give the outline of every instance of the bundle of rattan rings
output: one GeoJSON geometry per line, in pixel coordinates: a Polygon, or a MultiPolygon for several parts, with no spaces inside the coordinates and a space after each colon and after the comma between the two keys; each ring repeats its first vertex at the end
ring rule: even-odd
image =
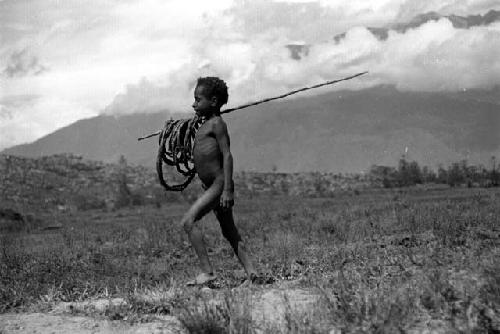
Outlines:
{"type": "Polygon", "coordinates": [[[190,184],[196,173],[193,162],[192,155],[195,136],[196,132],[203,123],[202,119],[198,117],[190,119],[168,120],[159,135],[159,146],[156,164],[157,171],[160,182],[165,189],[169,191],[182,191],[190,184]],[[165,180],[163,172],[163,164],[174,166],[179,173],[186,177],[184,183],[173,185],[169,185],[165,180]]]}

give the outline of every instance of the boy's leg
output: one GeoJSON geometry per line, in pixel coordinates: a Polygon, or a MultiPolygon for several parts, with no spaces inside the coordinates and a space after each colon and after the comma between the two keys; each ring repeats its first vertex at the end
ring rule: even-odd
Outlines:
{"type": "Polygon", "coordinates": [[[218,183],[214,182],[195,202],[184,216],[182,220],[182,224],[199,259],[202,272],[196,279],[193,284],[201,284],[215,278],[213,274],[213,269],[208,257],[201,229],[198,223],[202,217],[217,205],[222,188],[218,183]]]}
{"type": "Polygon", "coordinates": [[[240,262],[243,266],[249,278],[257,275],[249,254],[242,240],[234,223],[232,209],[224,209],[218,206],[213,210],[219,222],[222,232],[223,236],[228,240],[232,247],[240,262]]]}

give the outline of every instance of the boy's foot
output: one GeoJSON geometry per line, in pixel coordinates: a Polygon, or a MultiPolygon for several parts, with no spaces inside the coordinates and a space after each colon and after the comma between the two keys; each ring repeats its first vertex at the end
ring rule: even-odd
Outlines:
{"type": "Polygon", "coordinates": [[[252,284],[263,285],[269,284],[273,284],[276,280],[275,278],[271,276],[257,275],[251,275],[251,280],[252,284]]]}
{"type": "Polygon", "coordinates": [[[201,273],[193,280],[187,282],[186,285],[189,286],[203,285],[213,281],[217,278],[214,274],[210,273],[201,273]]]}
{"type": "Polygon", "coordinates": [[[252,273],[253,274],[250,274],[248,278],[244,280],[240,286],[241,287],[246,287],[250,285],[256,284],[257,285],[262,285],[271,284],[275,282],[275,278],[271,276],[268,276],[260,275],[252,273]]]}

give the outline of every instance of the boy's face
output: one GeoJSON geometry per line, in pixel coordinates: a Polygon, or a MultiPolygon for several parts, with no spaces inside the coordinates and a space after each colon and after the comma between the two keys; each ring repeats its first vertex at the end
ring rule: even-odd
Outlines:
{"type": "Polygon", "coordinates": [[[209,98],[206,96],[204,87],[202,85],[198,85],[195,89],[194,94],[194,102],[192,106],[198,116],[204,116],[209,114],[215,110],[217,105],[217,101],[215,97],[209,98]]]}

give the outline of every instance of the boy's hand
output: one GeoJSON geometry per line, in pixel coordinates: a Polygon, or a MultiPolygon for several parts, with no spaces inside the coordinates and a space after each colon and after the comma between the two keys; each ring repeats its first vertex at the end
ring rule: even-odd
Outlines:
{"type": "Polygon", "coordinates": [[[231,208],[234,204],[234,192],[231,190],[224,190],[221,196],[220,201],[220,206],[225,209],[227,209],[231,208]]]}

